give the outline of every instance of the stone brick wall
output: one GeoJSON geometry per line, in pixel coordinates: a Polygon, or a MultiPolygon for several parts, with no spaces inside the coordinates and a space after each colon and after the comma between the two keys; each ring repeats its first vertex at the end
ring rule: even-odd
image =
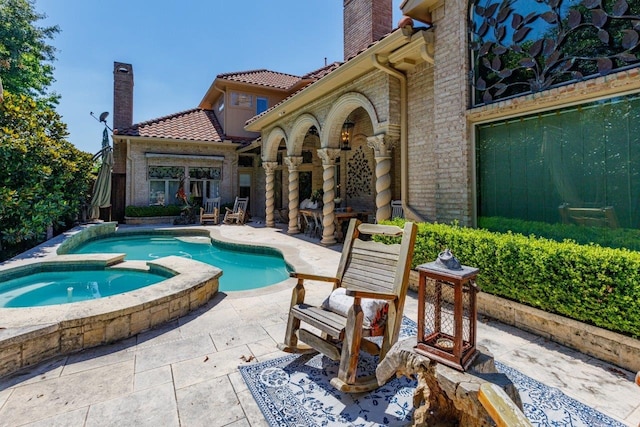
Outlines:
{"type": "MultiPolygon", "coordinates": [[[[437,160],[434,153],[436,132],[433,126],[434,120],[434,78],[433,67],[429,64],[423,63],[407,74],[408,94],[408,163],[409,179],[407,183],[408,187],[408,204],[418,213],[428,220],[436,220],[436,194],[437,160]]],[[[400,188],[402,175],[399,162],[397,164],[398,172],[395,176],[396,186],[400,188]]],[[[401,198],[399,192],[397,198],[401,198]]]]}
{"type": "Polygon", "coordinates": [[[431,218],[440,222],[449,222],[457,220],[464,225],[471,225],[473,216],[471,203],[472,199],[471,175],[472,171],[470,158],[471,146],[465,117],[468,95],[467,65],[466,1],[451,1],[442,3],[432,14],[435,28],[435,63],[433,71],[433,96],[434,112],[433,129],[431,141],[435,170],[435,207],[435,217],[431,218]]]}

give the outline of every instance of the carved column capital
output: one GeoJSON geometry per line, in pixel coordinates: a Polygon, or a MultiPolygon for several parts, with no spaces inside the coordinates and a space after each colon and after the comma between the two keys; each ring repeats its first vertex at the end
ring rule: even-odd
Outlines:
{"type": "Polygon", "coordinates": [[[341,151],[339,148],[323,148],[317,150],[318,156],[322,159],[323,166],[334,165],[336,160],[339,156],[341,151]]]}
{"type": "Polygon", "coordinates": [[[384,134],[381,134],[373,136],[367,138],[367,145],[374,150],[374,155],[376,158],[385,157],[391,157],[391,151],[395,146],[396,141],[390,138],[384,134]]]}
{"type": "Polygon", "coordinates": [[[267,175],[272,174],[273,174],[278,165],[278,163],[273,161],[269,161],[267,162],[263,162],[262,165],[267,175]]]}
{"type": "Polygon", "coordinates": [[[300,165],[301,165],[303,160],[302,156],[289,156],[284,158],[284,162],[290,172],[295,171],[297,170],[300,165]]]}

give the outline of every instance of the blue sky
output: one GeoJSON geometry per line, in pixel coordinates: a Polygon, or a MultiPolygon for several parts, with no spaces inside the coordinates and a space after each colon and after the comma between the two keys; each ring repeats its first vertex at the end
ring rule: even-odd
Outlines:
{"type": "MultiPolygon", "coordinates": [[[[109,111],[108,125],[112,126],[113,61],[132,63],[134,74],[134,123],[140,122],[196,107],[217,74],[264,68],[296,75],[301,75],[323,66],[326,59],[328,63],[343,60],[342,0],[159,0],[152,2],[141,0],[36,0],[36,10],[47,15],[47,19],[37,22],[39,26],[58,25],[61,31],[51,43],[58,49],[52,89],[62,96],[58,109],[69,129],[69,141],[81,150],[96,153],[101,147],[102,125],[89,115],[91,111],[97,116],[104,111],[109,111]]],[[[399,6],[402,0],[393,0],[394,28],[401,16],[399,6]]]]}

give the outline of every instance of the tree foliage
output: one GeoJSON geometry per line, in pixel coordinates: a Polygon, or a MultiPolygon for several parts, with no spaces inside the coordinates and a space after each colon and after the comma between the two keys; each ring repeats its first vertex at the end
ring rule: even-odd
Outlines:
{"type": "Polygon", "coordinates": [[[4,102],[0,104],[0,185],[0,247],[4,258],[12,247],[22,249],[43,240],[49,226],[62,227],[76,217],[82,204],[86,199],[92,178],[90,172],[92,163],[90,154],[80,151],[65,139],[68,135],[66,126],[54,110],[24,95],[14,95],[5,90],[4,102]]]}
{"type": "Polygon", "coordinates": [[[55,59],[56,48],[47,43],[60,31],[58,26],[40,27],[35,23],[47,16],[36,13],[34,6],[34,0],[0,0],[0,75],[5,90],[15,94],[23,94],[39,101],[43,101],[49,104],[56,104],[59,97],[56,93],[48,93],[48,88],[54,81],[53,73],[54,69],[52,63],[55,59]]]}

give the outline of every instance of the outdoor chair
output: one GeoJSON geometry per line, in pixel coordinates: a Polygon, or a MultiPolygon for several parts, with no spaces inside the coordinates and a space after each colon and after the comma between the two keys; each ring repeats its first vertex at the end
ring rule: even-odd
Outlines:
{"type": "Polygon", "coordinates": [[[233,209],[225,208],[226,210],[225,215],[223,221],[226,224],[230,224],[235,222],[237,224],[243,224],[246,218],[248,201],[250,199],[247,197],[236,197],[234,204],[233,209]]]}
{"type": "Polygon", "coordinates": [[[391,206],[392,210],[391,219],[398,218],[404,218],[404,214],[401,200],[393,200],[395,201],[391,201],[391,206]]]}
{"type": "Polygon", "coordinates": [[[344,243],[342,254],[335,277],[328,277],[302,273],[291,273],[291,277],[297,278],[297,284],[293,290],[284,343],[277,346],[284,351],[294,353],[320,352],[340,364],[337,376],[331,379],[331,385],[344,392],[362,392],[375,389],[379,386],[375,376],[357,377],[357,368],[361,349],[382,359],[398,339],[408,285],[410,266],[418,227],[409,221],[403,227],[369,224],[351,219],[344,243]],[[304,303],[305,292],[304,280],[333,282],[333,291],[320,306],[312,306],[304,303]],[[382,243],[370,239],[375,235],[401,237],[400,243],[382,243]],[[320,334],[301,328],[302,323],[318,330],[320,334]],[[369,337],[383,337],[375,342],[369,337]]]}
{"type": "Polygon", "coordinates": [[[558,207],[563,224],[574,224],[583,226],[613,228],[617,228],[620,226],[613,206],[599,207],[573,207],[568,203],[564,203],[558,207]]]}
{"type": "Polygon", "coordinates": [[[220,209],[220,205],[221,197],[216,197],[218,198],[205,199],[204,206],[200,208],[200,224],[204,224],[206,222],[211,222],[214,224],[218,224],[219,218],[220,209]]]}
{"type": "Polygon", "coordinates": [[[301,215],[304,222],[304,233],[307,235],[311,236],[315,234],[316,232],[315,227],[316,229],[316,224],[314,216],[312,213],[305,212],[301,212],[301,215]]]}
{"type": "Polygon", "coordinates": [[[314,212],[313,217],[314,222],[315,226],[314,227],[314,235],[317,237],[322,237],[323,231],[322,213],[320,212],[314,212]]]}

